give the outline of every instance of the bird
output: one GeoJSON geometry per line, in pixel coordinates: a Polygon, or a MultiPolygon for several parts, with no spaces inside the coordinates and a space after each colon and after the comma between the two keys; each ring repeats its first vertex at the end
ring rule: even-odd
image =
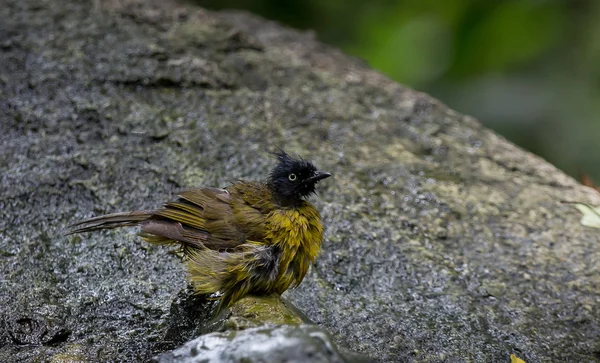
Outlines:
{"type": "Polygon", "coordinates": [[[332,175],[319,170],[314,164],[299,157],[293,157],[281,150],[272,153],[278,161],[264,181],[233,181],[226,188],[200,187],[183,191],[159,208],[150,210],[137,210],[104,215],[80,221],[70,226],[67,235],[114,228],[140,226],[139,236],[148,243],[158,245],[171,245],[177,247],[188,272],[188,277],[195,293],[211,295],[218,301],[218,310],[229,307],[246,295],[269,295],[275,293],[280,295],[290,287],[296,287],[301,283],[321,249],[324,229],[319,211],[306,199],[316,192],[316,183],[332,175]]]}

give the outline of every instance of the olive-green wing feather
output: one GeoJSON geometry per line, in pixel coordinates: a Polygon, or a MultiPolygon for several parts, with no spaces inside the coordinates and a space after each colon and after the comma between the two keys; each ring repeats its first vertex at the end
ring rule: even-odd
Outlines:
{"type": "Polygon", "coordinates": [[[79,233],[97,230],[139,225],[141,226],[141,236],[150,243],[165,244],[180,243],[189,247],[221,250],[233,248],[245,242],[246,236],[240,225],[244,220],[234,219],[234,206],[238,204],[232,197],[226,189],[210,188],[199,188],[185,191],[179,194],[177,199],[166,203],[162,208],[154,210],[117,213],[88,219],[74,224],[68,234],[79,233]]]}
{"type": "Polygon", "coordinates": [[[233,220],[233,202],[229,193],[226,189],[210,188],[197,188],[180,193],[177,200],[166,203],[163,208],[152,211],[152,218],[142,223],[142,236],[148,241],[154,243],[168,243],[174,241],[183,243],[191,247],[204,247],[216,250],[221,250],[235,247],[245,241],[245,236],[237,227],[233,220]]]}

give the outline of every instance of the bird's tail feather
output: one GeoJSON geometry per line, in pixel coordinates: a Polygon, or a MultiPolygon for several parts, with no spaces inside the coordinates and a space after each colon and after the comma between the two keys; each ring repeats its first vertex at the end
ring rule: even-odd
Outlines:
{"type": "Polygon", "coordinates": [[[104,229],[109,229],[137,225],[151,217],[153,212],[149,211],[133,211],[131,212],[126,212],[110,214],[92,218],[81,221],[69,226],[70,230],[65,234],[68,235],[104,229]]]}

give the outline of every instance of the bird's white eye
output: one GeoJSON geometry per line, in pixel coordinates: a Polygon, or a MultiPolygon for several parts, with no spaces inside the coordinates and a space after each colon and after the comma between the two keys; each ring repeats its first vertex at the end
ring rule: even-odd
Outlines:
{"type": "Polygon", "coordinates": [[[292,173],[291,175],[290,173],[288,177],[290,181],[295,181],[297,178],[296,174],[292,173]]]}

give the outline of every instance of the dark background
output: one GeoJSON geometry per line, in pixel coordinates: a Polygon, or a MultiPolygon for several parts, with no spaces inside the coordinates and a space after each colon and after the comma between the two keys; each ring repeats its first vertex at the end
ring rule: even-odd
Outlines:
{"type": "Polygon", "coordinates": [[[600,0],[452,0],[448,1],[432,0],[288,0],[196,0],[199,5],[212,9],[244,9],[295,28],[314,30],[320,40],[365,60],[373,67],[401,83],[430,94],[462,113],[469,114],[515,143],[541,156],[578,179],[585,173],[600,183],[600,25],[600,0]]]}

